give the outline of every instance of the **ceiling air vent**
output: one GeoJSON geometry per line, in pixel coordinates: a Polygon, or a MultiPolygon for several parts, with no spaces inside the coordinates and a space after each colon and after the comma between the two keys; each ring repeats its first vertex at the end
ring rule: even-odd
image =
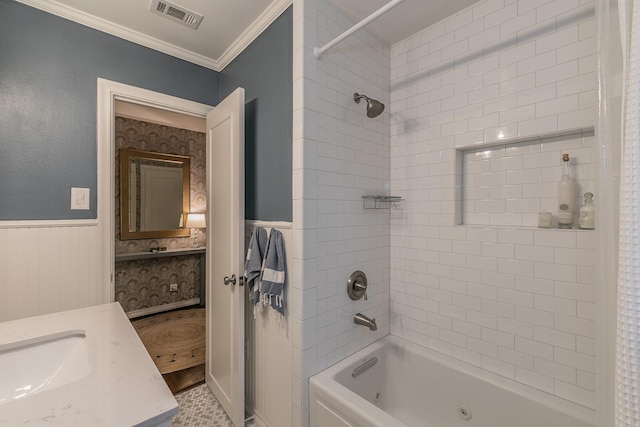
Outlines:
{"type": "Polygon", "coordinates": [[[161,0],[152,0],[150,6],[150,11],[156,14],[160,15],[194,29],[197,29],[203,18],[204,17],[183,7],[167,1],[161,0]]]}

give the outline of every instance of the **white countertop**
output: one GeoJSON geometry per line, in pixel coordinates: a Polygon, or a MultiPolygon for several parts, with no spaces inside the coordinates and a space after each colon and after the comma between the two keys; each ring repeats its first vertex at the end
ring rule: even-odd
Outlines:
{"type": "Polygon", "coordinates": [[[103,305],[0,323],[0,345],[69,330],[85,330],[90,369],[87,376],[66,385],[0,404],[0,427],[16,426],[112,426],[116,427],[137,426],[153,426],[170,420],[179,411],[177,403],[118,302],[103,305]]]}

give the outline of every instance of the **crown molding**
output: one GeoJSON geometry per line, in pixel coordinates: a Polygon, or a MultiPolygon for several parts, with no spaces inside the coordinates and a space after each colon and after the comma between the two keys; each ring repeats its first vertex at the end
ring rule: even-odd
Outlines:
{"type": "Polygon", "coordinates": [[[272,23],[278,17],[292,4],[292,0],[274,0],[264,13],[259,16],[250,27],[241,34],[223,54],[219,59],[214,59],[174,45],[86,13],[52,0],[15,0],[21,3],[117,37],[149,48],[218,72],[222,70],[272,23]]]}
{"type": "Polygon", "coordinates": [[[228,65],[266,29],[291,5],[293,0],[274,0],[268,8],[233,42],[217,60],[220,70],[224,69],[228,65]]]}

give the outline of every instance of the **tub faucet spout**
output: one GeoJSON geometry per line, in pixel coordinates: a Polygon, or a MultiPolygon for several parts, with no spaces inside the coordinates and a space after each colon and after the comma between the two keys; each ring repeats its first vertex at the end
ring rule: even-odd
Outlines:
{"type": "Polygon", "coordinates": [[[376,331],[377,330],[377,326],[375,318],[373,319],[370,318],[361,313],[356,313],[354,317],[354,323],[361,325],[366,326],[372,331],[376,331]]]}

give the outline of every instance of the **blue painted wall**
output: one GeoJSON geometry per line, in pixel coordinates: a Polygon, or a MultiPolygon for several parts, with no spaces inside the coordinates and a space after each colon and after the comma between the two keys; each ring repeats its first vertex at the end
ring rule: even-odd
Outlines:
{"type": "Polygon", "coordinates": [[[220,73],[220,99],[224,98],[239,86],[245,88],[246,104],[246,141],[245,148],[246,170],[246,218],[251,219],[278,221],[292,221],[292,40],[293,16],[291,6],[246,49],[220,73]]]}
{"type": "Polygon", "coordinates": [[[96,123],[96,79],[100,77],[215,106],[239,85],[246,89],[247,142],[246,217],[251,219],[291,221],[292,93],[292,8],[283,14],[221,73],[216,72],[103,33],[10,0],[0,0],[0,220],[96,219],[97,206],[96,123]],[[70,210],[70,187],[87,187],[91,189],[91,210],[70,210]]]}
{"type": "Polygon", "coordinates": [[[96,79],[100,77],[215,106],[218,102],[219,73],[117,38],[10,0],[0,0],[0,220],[83,219],[96,218],[97,177],[96,152],[96,79]],[[71,186],[91,188],[91,207],[90,211],[70,210],[70,190],[71,186]]]}

